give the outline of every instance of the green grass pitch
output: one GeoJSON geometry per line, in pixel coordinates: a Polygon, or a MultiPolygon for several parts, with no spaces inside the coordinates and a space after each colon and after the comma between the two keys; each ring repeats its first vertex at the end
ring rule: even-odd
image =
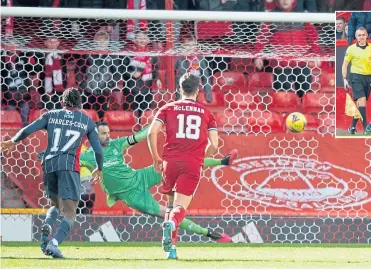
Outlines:
{"type": "Polygon", "coordinates": [[[343,133],[345,134],[341,134],[337,133],[336,136],[339,137],[349,137],[364,138],[370,138],[371,136],[371,135],[356,134],[352,134],[354,135],[347,133],[349,134],[343,133]]]}
{"type": "Polygon", "coordinates": [[[364,135],[362,131],[358,131],[358,133],[351,135],[353,134],[348,134],[350,133],[346,130],[338,129],[336,129],[336,137],[348,137],[365,138],[370,138],[371,136],[371,134],[365,135],[364,135]]]}
{"type": "Polygon", "coordinates": [[[251,268],[332,268],[371,269],[371,244],[340,244],[336,245],[332,244],[222,244],[200,243],[179,243],[178,248],[179,261],[168,261],[159,243],[90,243],[66,242],[60,247],[66,259],[62,260],[53,259],[42,254],[39,247],[38,243],[3,242],[1,248],[1,268],[8,268],[119,268],[123,269],[132,268],[251,268]]]}

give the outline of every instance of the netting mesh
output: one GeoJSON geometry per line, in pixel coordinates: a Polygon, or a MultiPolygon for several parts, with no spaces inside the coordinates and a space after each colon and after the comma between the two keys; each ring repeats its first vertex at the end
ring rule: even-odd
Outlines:
{"type": "Polygon", "coordinates": [[[334,25],[327,23],[318,24],[304,23],[262,23],[222,21],[218,22],[206,21],[171,21],[167,24],[163,21],[105,20],[79,19],[25,18],[2,17],[2,22],[4,26],[1,31],[2,44],[9,46],[19,46],[25,48],[32,48],[43,51],[49,47],[44,43],[47,38],[53,37],[61,39],[60,50],[70,51],[74,50],[119,52],[123,55],[133,51],[132,44],[135,39],[135,31],[145,30],[148,34],[148,38],[154,43],[149,45],[149,51],[154,53],[161,51],[166,54],[183,53],[191,54],[200,53],[208,54],[213,53],[247,56],[258,54],[276,57],[282,56],[287,59],[289,57],[311,57],[318,56],[332,58],[334,54],[334,25]],[[184,36],[193,36],[198,42],[198,46],[190,50],[184,46],[184,36]],[[158,43],[172,43],[166,48],[166,52],[157,47],[158,43]]]}
{"type": "MultiPolygon", "coordinates": [[[[106,120],[111,128],[113,138],[129,135],[150,123],[158,109],[168,102],[178,99],[177,87],[180,76],[188,71],[201,76],[201,91],[198,100],[214,112],[221,135],[218,158],[238,147],[241,159],[232,166],[205,168],[196,199],[189,210],[190,218],[203,226],[232,235],[233,242],[298,242],[302,243],[355,242],[370,243],[370,200],[371,184],[365,159],[356,160],[360,163],[352,167],[339,158],[341,150],[346,150],[347,158],[369,152],[369,145],[350,143],[347,147],[334,140],[334,24],[284,23],[191,22],[133,21],[27,18],[13,18],[12,28],[3,27],[1,34],[2,118],[2,140],[7,139],[23,126],[38,118],[45,111],[61,107],[60,96],[67,87],[77,87],[83,95],[83,108],[95,121],[106,120]],[[284,123],[289,112],[304,112],[308,122],[306,131],[298,135],[288,134],[284,123]]],[[[161,236],[160,219],[143,215],[120,202],[110,209],[106,204],[106,196],[100,187],[91,185],[81,171],[83,191],[71,240],[82,241],[158,241],[161,236]]],[[[39,240],[39,229],[49,204],[45,196],[40,164],[37,160],[38,153],[46,148],[45,133],[39,132],[22,142],[11,154],[2,156],[2,208],[26,208],[39,209],[32,216],[32,240],[39,240]]],[[[126,164],[138,169],[150,165],[151,159],[144,143],[124,151],[126,164]]],[[[180,237],[182,241],[211,241],[206,237],[181,230],[180,237]]],[[[157,201],[164,205],[166,200],[159,192],[159,186],[154,186],[150,190],[157,201]]],[[[3,218],[20,219],[23,215],[14,214],[3,218]]],[[[9,20],[2,18],[3,25],[9,25],[9,20]]]]}

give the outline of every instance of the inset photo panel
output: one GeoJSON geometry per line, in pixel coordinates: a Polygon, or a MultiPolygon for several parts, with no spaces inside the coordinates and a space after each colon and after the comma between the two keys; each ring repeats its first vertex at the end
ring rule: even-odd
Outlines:
{"type": "Polygon", "coordinates": [[[371,105],[370,101],[371,83],[371,12],[356,12],[336,12],[336,137],[344,137],[353,138],[371,136],[371,105]]]}

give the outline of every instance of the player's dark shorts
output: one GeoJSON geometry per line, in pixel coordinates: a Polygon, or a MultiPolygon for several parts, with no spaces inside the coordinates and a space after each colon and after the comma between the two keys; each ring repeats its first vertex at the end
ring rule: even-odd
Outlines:
{"type": "Polygon", "coordinates": [[[367,101],[368,99],[370,94],[371,82],[371,75],[364,75],[352,73],[350,76],[350,82],[352,89],[353,100],[357,100],[360,98],[365,97],[367,101]]]}
{"type": "Polygon", "coordinates": [[[63,171],[59,171],[48,173],[44,173],[44,184],[47,196],[49,197],[58,197],[61,199],[69,199],[73,200],[78,201],[80,200],[81,188],[80,174],[75,171],[69,171],[65,170],[63,171]]]}
{"type": "Polygon", "coordinates": [[[188,196],[194,195],[197,189],[200,180],[202,169],[202,165],[198,164],[194,162],[175,162],[177,161],[168,162],[164,161],[163,164],[162,192],[162,193],[172,195],[176,192],[188,196]]]}

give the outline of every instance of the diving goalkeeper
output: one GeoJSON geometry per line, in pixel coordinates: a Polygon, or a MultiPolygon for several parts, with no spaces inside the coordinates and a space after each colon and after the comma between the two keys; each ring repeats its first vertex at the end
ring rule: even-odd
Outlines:
{"type": "MultiPolygon", "coordinates": [[[[103,180],[101,184],[104,191],[107,195],[107,203],[110,208],[119,200],[123,202],[130,207],[142,213],[157,217],[164,218],[166,210],[165,206],[158,203],[150,192],[150,188],[161,183],[161,174],[156,172],[152,166],[136,170],[125,164],[122,151],[147,138],[148,127],[130,136],[111,140],[109,125],[105,122],[99,122],[97,125],[99,139],[102,146],[105,160],[103,167],[103,180]]],[[[230,242],[231,239],[228,235],[204,228],[185,218],[180,226],[180,228],[202,235],[209,237],[214,240],[220,242],[230,242]]],[[[233,150],[230,154],[221,159],[205,159],[204,166],[208,166],[229,165],[237,158],[237,150],[233,150]]],[[[88,148],[86,152],[81,154],[80,159],[80,166],[87,167],[90,171],[96,167],[93,148],[88,148]]]]}

